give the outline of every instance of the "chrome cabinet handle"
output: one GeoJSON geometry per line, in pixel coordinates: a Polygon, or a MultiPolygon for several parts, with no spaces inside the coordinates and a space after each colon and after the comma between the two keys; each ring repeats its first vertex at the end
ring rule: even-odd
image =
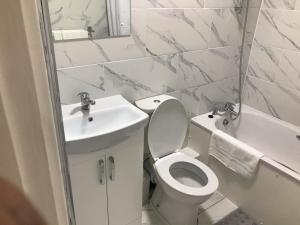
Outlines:
{"type": "Polygon", "coordinates": [[[115,178],[115,162],[114,157],[110,156],[109,159],[109,177],[112,182],[115,178]]]}
{"type": "Polygon", "coordinates": [[[105,180],[105,166],[104,159],[103,161],[102,159],[98,161],[99,173],[99,180],[100,184],[104,184],[105,180]]]}

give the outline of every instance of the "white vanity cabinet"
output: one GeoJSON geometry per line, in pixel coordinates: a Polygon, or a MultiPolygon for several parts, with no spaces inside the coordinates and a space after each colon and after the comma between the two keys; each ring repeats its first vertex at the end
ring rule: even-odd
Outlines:
{"type": "Polygon", "coordinates": [[[72,160],[70,160],[70,175],[72,187],[73,200],[75,213],[76,217],[76,224],[79,225],[89,224],[90,225],[100,225],[99,220],[104,225],[108,225],[107,203],[106,184],[106,176],[104,172],[103,176],[103,180],[100,184],[100,177],[99,164],[101,161],[105,170],[105,155],[98,155],[94,158],[74,164],[72,164],[72,160]]]}
{"type": "Polygon", "coordinates": [[[109,148],[90,153],[76,154],[68,154],[71,182],[76,221],[76,225],[132,225],[141,224],[142,204],[142,178],[143,170],[142,166],[143,160],[143,151],[144,133],[141,129],[137,134],[132,136],[123,142],[109,148]]]}

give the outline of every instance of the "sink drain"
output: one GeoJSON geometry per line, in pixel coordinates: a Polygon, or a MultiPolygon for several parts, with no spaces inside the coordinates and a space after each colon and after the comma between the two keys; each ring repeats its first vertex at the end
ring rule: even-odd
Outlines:
{"type": "Polygon", "coordinates": [[[93,121],[93,117],[89,117],[88,120],[90,122],[92,122],[93,121]]]}

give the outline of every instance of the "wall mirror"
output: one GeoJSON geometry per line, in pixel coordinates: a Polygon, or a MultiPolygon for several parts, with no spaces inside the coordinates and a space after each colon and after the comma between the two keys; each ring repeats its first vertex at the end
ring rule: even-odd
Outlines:
{"type": "Polygon", "coordinates": [[[130,35],[131,14],[130,9],[131,9],[130,0],[48,0],[52,29],[52,33],[54,41],[60,41],[82,39],[99,39],[104,38],[126,36],[130,35]]]}

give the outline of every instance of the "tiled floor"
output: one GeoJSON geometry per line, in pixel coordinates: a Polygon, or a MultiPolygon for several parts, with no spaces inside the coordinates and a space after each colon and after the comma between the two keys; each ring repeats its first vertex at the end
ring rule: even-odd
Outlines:
{"type": "Polygon", "coordinates": [[[242,211],[239,209],[238,209],[225,218],[223,219],[215,225],[259,225],[255,222],[247,215],[242,211]]]}
{"type": "Polygon", "coordinates": [[[153,210],[151,205],[150,204],[143,206],[142,219],[142,225],[165,225],[161,220],[156,214],[153,210]]]}
{"type": "MultiPolygon", "coordinates": [[[[254,225],[258,225],[255,223],[235,205],[229,200],[220,194],[216,193],[207,201],[199,207],[199,225],[254,225]]],[[[151,204],[149,204],[144,206],[143,211],[142,221],[142,225],[166,225],[160,218],[152,208],[151,204]]]]}

